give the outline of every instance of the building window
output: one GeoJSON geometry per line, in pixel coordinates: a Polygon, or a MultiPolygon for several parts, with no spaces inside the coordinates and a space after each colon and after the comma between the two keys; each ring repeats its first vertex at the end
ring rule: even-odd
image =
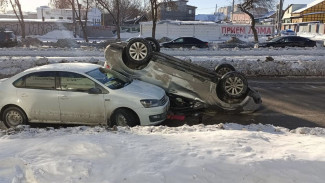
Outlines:
{"type": "Polygon", "coordinates": [[[54,17],[50,17],[50,19],[56,19],[54,17]]]}
{"type": "Polygon", "coordinates": [[[69,20],[73,19],[71,17],[67,17],[68,21],[69,20]]]}
{"type": "Polygon", "coordinates": [[[63,19],[63,17],[59,17],[59,19],[63,19]]]}
{"type": "Polygon", "coordinates": [[[192,14],[193,13],[192,10],[189,10],[189,14],[192,14]]]}

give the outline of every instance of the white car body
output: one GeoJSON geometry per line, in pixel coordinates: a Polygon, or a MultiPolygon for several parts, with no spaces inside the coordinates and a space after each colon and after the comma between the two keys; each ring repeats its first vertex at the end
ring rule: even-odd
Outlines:
{"type": "MultiPolygon", "coordinates": [[[[76,124],[85,124],[89,125],[100,124],[106,125],[116,110],[121,108],[125,108],[134,112],[138,117],[141,125],[153,125],[158,124],[166,119],[166,115],[158,121],[151,122],[148,117],[152,115],[166,114],[169,106],[169,100],[164,90],[159,87],[138,80],[134,80],[129,84],[119,89],[111,89],[106,86],[94,78],[85,73],[102,67],[98,65],[85,63],[61,63],[42,66],[29,69],[10,78],[0,80],[0,93],[1,97],[0,101],[1,117],[5,108],[9,106],[17,106],[25,112],[29,122],[76,124]],[[70,91],[63,91],[61,88],[45,89],[18,88],[13,85],[13,83],[24,76],[33,73],[46,71],[54,71],[57,73],[66,72],[79,74],[84,76],[95,82],[95,86],[100,86],[104,93],[96,94],[90,94],[86,92],[70,91]],[[160,100],[165,99],[164,104],[156,107],[145,108],[139,101],[144,99],[151,99],[160,100]]],[[[58,77],[58,73],[55,78],[56,86],[61,86],[61,81],[63,77],[58,77]]]]}

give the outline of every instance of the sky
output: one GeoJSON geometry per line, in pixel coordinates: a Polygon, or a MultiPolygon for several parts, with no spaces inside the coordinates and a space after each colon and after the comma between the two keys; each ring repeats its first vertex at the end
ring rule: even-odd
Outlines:
{"type": "MultiPolygon", "coordinates": [[[[216,4],[220,7],[224,6],[228,6],[232,4],[232,0],[189,0],[188,5],[196,6],[197,8],[196,14],[209,14],[214,12],[215,10],[216,4]]],[[[40,6],[47,5],[48,5],[49,1],[50,0],[20,0],[20,1],[22,5],[23,11],[36,11],[36,8],[40,6]]],[[[284,9],[290,4],[307,4],[314,1],[315,0],[284,0],[284,9]]],[[[238,3],[238,0],[234,1],[238,3]]]]}

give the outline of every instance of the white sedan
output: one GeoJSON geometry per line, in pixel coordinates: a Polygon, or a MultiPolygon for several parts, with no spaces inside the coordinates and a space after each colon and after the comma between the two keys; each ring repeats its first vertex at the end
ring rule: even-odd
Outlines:
{"type": "Polygon", "coordinates": [[[90,125],[96,124],[129,126],[142,125],[153,125],[158,124],[165,120],[167,111],[169,107],[169,99],[166,95],[164,90],[154,85],[137,80],[133,80],[113,71],[103,68],[99,65],[84,63],[63,63],[42,66],[29,69],[10,78],[0,80],[0,115],[1,119],[7,127],[13,127],[30,122],[45,123],[83,124],[90,125]]]}

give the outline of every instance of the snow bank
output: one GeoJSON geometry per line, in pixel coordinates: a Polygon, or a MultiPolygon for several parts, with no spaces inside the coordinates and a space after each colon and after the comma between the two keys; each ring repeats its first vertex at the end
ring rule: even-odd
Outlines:
{"type": "Polygon", "coordinates": [[[100,127],[73,127],[57,129],[52,128],[38,129],[26,127],[20,127],[15,130],[1,131],[0,136],[0,183],[15,182],[79,182],[140,182],[144,183],[161,182],[242,182],[246,183],[259,182],[271,183],[278,182],[289,182],[303,183],[307,182],[322,183],[325,177],[323,171],[325,167],[325,144],[324,129],[318,129],[323,135],[319,135],[301,134],[290,133],[288,129],[276,127],[269,125],[250,125],[246,126],[234,124],[221,124],[209,126],[200,125],[194,126],[184,126],[172,128],[159,126],[151,127],[120,128],[116,131],[100,127]]]}
{"type": "Polygon", "coordinates": [[[37,36],[41,39],[74,39],[73,33],[72,31],[64,30],[56,30],[49,32],[46,34],[42,36],[37,36]]]}
{"type": "MultiPolygon", "coordinates": [[[[239,71],[248,76],[254,77],[259,76],[325,76],[325,51],[322,47],[310,48],[243,48],[245,49],[235,48],[222,49],[215,47],[208,49],[201,49],[197,48],[187,49],[170,49],[162,48],[161,52],[186,60],[191,60],[192,62],[212,70],[219,64],[224,63],[231,63],[239,71]],[[272,57],[274,59],[265,59],[268,57],[272,57]]],[[[105,60],[104,55],[104,50],[91,47],[84,46],[80,48],[53,48],[49,47],[29,48],[4,48],[0,49],[0,76],[4,77],[8,76],[37,65],[33,62],[37,62],[41,58],[48,59],[48,63],[65,62],[89,62],[102,64],[105,60]]]]}

